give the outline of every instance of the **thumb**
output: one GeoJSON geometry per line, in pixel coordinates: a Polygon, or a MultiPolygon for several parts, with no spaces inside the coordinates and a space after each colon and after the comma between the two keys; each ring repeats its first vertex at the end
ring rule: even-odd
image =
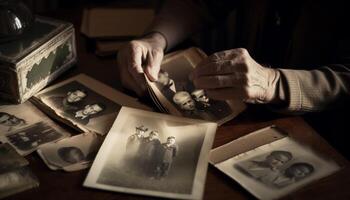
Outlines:
{"type": "Polygon", "coordinates": [[[147,64],[145,72],[148,78],[152,81],[157,81],[158,79],[158,75],[160,68],[161,63],[163,58],[163,50],[159,48],[160,49],[152,49],[151,52],[148,53],[147,60],[147,64]]]}

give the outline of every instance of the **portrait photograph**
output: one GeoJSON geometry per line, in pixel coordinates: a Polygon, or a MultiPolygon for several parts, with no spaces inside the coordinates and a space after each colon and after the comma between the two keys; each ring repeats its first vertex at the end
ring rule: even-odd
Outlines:
{"type": "Polygon", "coordinates": [[[31,103],[28,101],[24,103],[17,105],[4,105],[0,106],[0,136],[3,136],[10,132],[29,126],[42,121],[51,121],[48,117],[37,108],[31,103]]]}
{"type": "Polygon", "coordinates": [[[273,142],[256,148],[218,163],[214,165],[226,174],[234,179],[259,199],[277,199],[312,182],[329,175],[339,170],[340,168],[336,163],[317,154],[308,147],[298,143],[289,137],[284,137],[273,142]]]}
{"type": "Polygon", "coordinates": [[[75,127],[85,132],[92,131],[101,134],[107,133],[116,117],[122,105],[129,105],[133,107],[144,109],[149,109],[148,107],[144,106],[135,99],[119,92],[85,75],[78,75],[78,76],[48,88],[40,92],[36,97],[42,110],[48,114],[54,113],[54,117],[58,117],[67,120],[75,127]],[[46,107],[42,107],[43,103],[46,107]]]}
{"type": "Polygon", "coordinates": [[[197,87],[196,89],[191,79],[191,75],[194,69],[199,62],[207,56],[204,53],[195,48],[190,48],[190,49],[183,51],[178,54],[171,54],[170,56],[166,56],[162,62],[160,71],[158,75],[158,80],[154,82],[147,81],[150,87],[163,106],[172,114],[185,117],[199,119],[216,122],[221,124],[234,117],[245,108],[244,104],[240,102],[224,101],[220,101],[209,98],[204,90],[197,87]]]}
{"type": "Polygon", "coordinates": [[[43,144],[57,141],[71,135],[61,128],[53,124],[46,122],[39,122],[21,129],[19,129],[6,135],[1,137],[0,140],[5,143],[9,143],[13,147],[14,147],[19,154],[23,156],[27,155],[37,149],[43,144]]]}
{"type": "Polygon", "coordinates": [[[179,199],[201,199],[203,194],[207,165],[208,154],[211,148],[214,137],[217,124],[198,120],[182,118],[163,114],[147,112],[125,107],[123,107],[100,149],[85,181],[84,186],[106,190],[179,199]]]}
{"type": "Polygon", "coordinates": [[[89,167],[88,163],[92,162],[96,155],[98,150],[102,143],[102,138],[93,133],[85,133],[77,135],[52,143],[46,144],[40,147],[37,151],[41,158],[42,158],[49,168],[54,170],[61,169],[65,170],[74,164],[76,170],[85,168],[89,167]],[[79,164],[81,166],[78,168],[79,164]]]}

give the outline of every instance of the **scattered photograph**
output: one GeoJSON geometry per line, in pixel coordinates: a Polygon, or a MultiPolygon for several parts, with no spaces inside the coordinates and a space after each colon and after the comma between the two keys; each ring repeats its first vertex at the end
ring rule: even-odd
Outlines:
{"type": "Polygon", "coordinates": [[[25,103],[17,105],[1,105],[0,108],[0,136],[3,136],[10,132],[15,131],[24,127],[29,126],[42,121],[50,121],[50,119],[32,104],[29,102],[25,102],[25,103]]]}
{"type": "Polygon", "coordinates": [[[67,171],[71,171],[73,164],[75,170],[80,170],[89,167],[88,163],[92,162],[96,155],[98,150],[102,143],[102,138],[92,133],[84,133],[78,135],[61,140],[57,142],[44,145],[37,150],[40,156],[48,166],[51,169],[57,170],[58,169],[62,169],[67,171]]]}
{"type": "Polygon", "coordinates": [[[3,198],[11,195],[14,194],[39,186],[39,182],[36,176],[32,173],[28,167],[23,167],[9,172],[0,174],[0,198],[3,198]]]}
{"type": "Polygon", "coordinates": [[[308,147],[298,143],[289,137],[284,137],[284,138],[256,148],[247,152],[243,153],[221,162],[215,164],[215,166],[229,176],[233,178],[258,198],[261,199],[277,199],[311,182],[329,175],[340,169],[340,168],[335,162],[326,159],[317,154],[310,149],[308,147]]]}
{"type": "Polygon", "coordinates": [[[116,117],[122,105],[129,105],[132,107],[149,110],[149,108],[141,104],[135,99],[125,95],[91,78],[84,75],[78,75],[78,76],[48,88],[36,95],[36,97],[40,102],[39,106],[42,107],[43,103],[46,107],[41,109],[49,114],[55,113],[53,117],[59,117],[69,121],[74,126],[85,132],[92,131],[101,134],[107,133],[116,117]],[[47,111],[47,106],[51,111],[47,111]]]}
{"type": "Polygon", "coordinates": [[[39,122],[12,132],[1,138],[1,142],[8,143],[13,147],[14,147],[19,154],[23,156],[28,154],[38,149],[40,145],[51,142],[54,142],[69,136],[69,134],[53,124],[49,124],[48,122],[39,122]]]}
{"type": "Polygon", "coordinates": [[[211,148],[217,125],[218,124],[192,119],[181,118],[164,114],[154,113],[123,107],[100,149],[85,181],[83,186],[113,191],[147,195],[179,199],[201,199],[203,194],[207,165],[208,154],[211,148]]]}
{"type": "Polygon", "coordinates": [[[29,164],[27,160],[23,157],[18,154],[9,144],[5,143],[6,144],[0,144],[0,174],[6,172],[11,171],[11,170],[25,166],[29,164]]]}
{"type": "Polygon", "coordinates": [[[163,106],[167,108],[171,114],[173,114],[190,118],[201,119],[216,122],[221,124],[233,118],[245,108],[245,106],[242,102],[220,101],[208,98],[205,91],[202,89],[195,87],[190,77],[194,69],[199,62],[206,57],[204,53],[195,48],[191,48],[182,52],[165,57],[162,63],[157,82],[153,82],[147,81],[150,87],[163,106]]]}

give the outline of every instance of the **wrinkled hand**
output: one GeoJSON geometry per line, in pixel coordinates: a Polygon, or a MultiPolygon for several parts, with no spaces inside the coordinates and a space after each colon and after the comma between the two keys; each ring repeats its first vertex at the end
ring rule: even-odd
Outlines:
{"type": "Polygon", "coordinates": [[[246,49],[234,49],[216,53],[210,56],[199,64],[194,71],[193,76],[195,87],[204,89],[209,97],[220,100],[239,99],[249,103],[270,103],[274,101],[276,90],[276,86],[280,76],[277,70],[264,67],[256,62],[249,54],[246,49]]]}
{"type": "Polygon", "coordinates": [[[142,39],[132,41],[127,44],[119,51],[118,56],[118,64],[121,82],[122,82],[123,86],[131,90],[135,91],[137,95],[141,96],[145,94],[146,90],[146,84],[143,75],[144,72],[151,81],[156,81],[158,77],[158,73],[160,69],[160,65],[163,58],[164,53],[163,53],[166,46],[166,42],[165,38],[161,35],[157,33],[154,33],[142,39]]]}

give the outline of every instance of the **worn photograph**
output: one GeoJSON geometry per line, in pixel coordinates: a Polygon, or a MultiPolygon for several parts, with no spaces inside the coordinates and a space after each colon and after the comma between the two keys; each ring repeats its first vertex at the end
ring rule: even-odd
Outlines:
{"type": "Polygon", "coordinates": [[[78,170],[88,168],[87,162],[91,163],[95,157],[99,148],[102,143],[102,138],[93,133],[85,133],[77,135],[58,141],[58,142],[46,144],[41,147],[37,151],[40,156],[48,166],[51,169],[63,169],[63,170],[71,168],[72,165],[75,165],[74,169],[78,170]]]}
{"type": "Polygon", "coordinates": [[[259,199],[277,199],[307,184],[336,172],[340,167],[334,162],[329,159],[323,157],[314,152],[308,147],[298,143],[289,137],[286,137],[273,142],[256,148],[247,152],[243,153],[214,165],[229,176],[233,178],[259,199]]]}
{"type": "Polygon", "coordinates": [[[164,59],[161,66],[161,69],[158,75],[158,80],[155,82],[148,81],[148,83],[163,106],[167,108],[171,114],[173,114],[190,118],[201,119],[216,122],[220,124],[230,119],[231,119],[244,109],[244,104],[235,102],[235,103],[228,101],[220,101],[208,98],[205,91],[202,89],[195,87],[191,79],[191,74],[196,66],[205,56],[198,50],[194,48],[183,51],[182,53],[169,56],[164,59]]]}
{"type": "Polygon", "coordinates": [[[104,132],[108,126],[112,124],[121,106],[102,96],[98,94],[79,82],[74,81],[46,93],[40,95],[41,100],[50,107],[57,113],[61,115],[65,118],[70,120],[73,122],[86,127],[90,130],[98,132],[104,132]]]}
{"type": "Polygon", "coordinates": [[[62,118],[69,121],[73,126],[85,132],[92,131],[103,135],[108,132],[114,121],[122,105],[148,110],[150,110],[150,108],[138,102],[137,99],[130,97],[107,86],[85,75],[82,74],[77,76],[43,90],[34,97],[40,102],[39,105],[43,111],[54,117],[62,118]]]}
{"type": "Polygon", "coordinates": [[[0,144],[0,174],[6,172],[11,171],[11,170],[25,166],[29,164],[27,160],[23,157],[18,154],[9,144],[5,143],[6,144],[0,144]]]}
{"type": "Polygon", "coordinates": [[[39,186],[39,182],[37,178],[31,171],[28,167],[24,167],[10,171],[9,172],[0,174],[0,198],[3,198],[7,196],[21,192],[25,190],[39,186]]]}
{"type": "Polygon", "coordinates": [[[29,102],[25,102],[25,103],[17,105],[1,105],[0,108],[0,136],[3,136],[10,132],[15,131],[24,127],[29,126],[42,121],[49,121],[50,119],[32,104],[29,102]]]}
{"type": "Polygon", "coordinates": [[[147,195],[179,199],[201,199],[205,182],[208,154],[212,144],[217,124],[198,120],[182,118],[123,107],[114,124],[100,149],[85,181],[84,186],[107,190],[147,195]]]}
{"type": "Polygon", "coordinates": [[[40,147],[43,144],[51,142],[54,142],[69,136],[69,134],[62,129],[55,125],[51,123],[45,122],[39,122],[29,126],[19,129],[4,136],[1,139],[2,142],[6,142],[16,149],[17,152],[21,155],[27,155],[40,147]]]}

